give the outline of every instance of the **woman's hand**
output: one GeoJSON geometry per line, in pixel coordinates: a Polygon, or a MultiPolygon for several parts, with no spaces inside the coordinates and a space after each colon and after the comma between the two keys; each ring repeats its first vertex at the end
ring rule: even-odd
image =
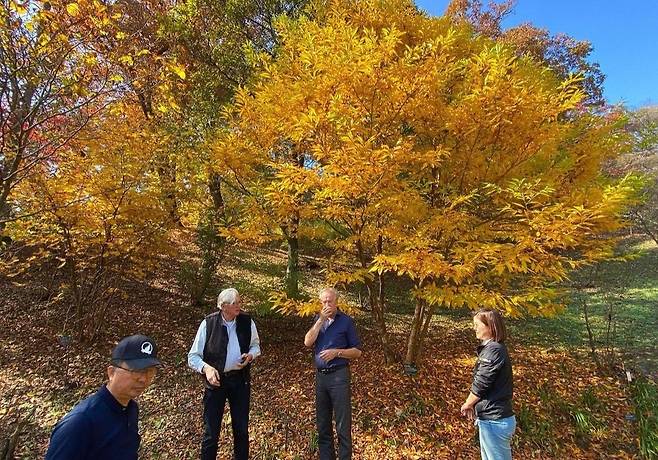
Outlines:
{"type": "Polygon", "coordinates": [[[467,402],[465,402],[461,407],[460,411],[462,416],[466,416],[469,420],[473,420],[475,418],[474,407],[467,402]]]}

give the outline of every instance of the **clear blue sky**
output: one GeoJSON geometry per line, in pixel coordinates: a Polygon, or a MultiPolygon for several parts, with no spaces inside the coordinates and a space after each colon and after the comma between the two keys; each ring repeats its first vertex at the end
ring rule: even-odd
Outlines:
{"type": "MultiPolygon", "coordinates": [[[[535,26],[549,30],[552,34],[565,33],[577,39],[589,41],[593,47],[591,61],[598,62],[606,77],[604,85],[604,95],[610,103],[624,102],[630,109],[648,105],[658,105],[658,0],[517,0],[513,11],[503,24],[506,28],[522,23],[529,22],[535,26]]],[[[442,15],[450,0],[416,0],[417,6],[433,15],[442,15]]]]}

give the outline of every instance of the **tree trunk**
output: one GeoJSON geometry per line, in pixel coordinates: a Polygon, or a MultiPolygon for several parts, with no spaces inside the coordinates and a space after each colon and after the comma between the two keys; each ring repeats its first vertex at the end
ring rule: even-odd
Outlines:
{"type": "MultiPolygon", "coordinates": [[[[588,312],[588,305],[587,301],[584,296],[581,300],[581,307],[583,312],[586,329],[588,336],[588,341],[590,348],[590,356],[597,366],[600,366],[600,362],[599,362],[592,330],[588,312]]],[[[583,292],[583,296],[585,295],[583,292]]]]}
{"type": "MultiPolygon", "coordinates": [[[[390,343],[390,338],[388,334],[385,315],[386,311],[386,307],[384,295],[384,285],[383,274],[378,272],[375,291],[375,286],[368,286],[373,315],[378,332],[381,340],[386,364],[391,364],[396,361],[394,352],[390,343]]],[[[377,254],[380,255],[383,253],[383,237],[379,234],[377,242],[377,254]]],[[[362,260],[362,265],[364,268],[367,266],[361,246],[359,246],[360,250],[359,252],[362,260]]]]}
{"type": "Polygon", "coordinates": [[[373,317],[378,334],[382,344],[385,361],[386,364],[392,364],[396,361],[394,352],[390,343],[385,316],[385,307],[383,295],[383,282],[382,275],[378,275],[378,278],[376,284],[369,281],[366,284],[373,317]]]}
{"type": "Polygon", "coordinates": [[[158,168],[158,174],[164,201],[169,212],[170,218],[173,223],[180,224],[181,220],[178,209],[178,201],[176,191],[176,165],[171,163],[168,158],[163,158],[162,162],[158,168]]]}
{"type": "Polygon", "coordinates": [[[294,232],[287,239],[288,248],[286,278],[285,277],[286,294],[289,299],[299,299],[299,282],[300,278],[299,259],[299,244],[296,232],[294,232]]]}
{"type": "Polygon", "coordinates": [[[224,217],[224,205],[225,205],[221,188],[222,182],[221,176],[216,173],[211,173],[209,177],[209,184],[208,182],[209,189],[213,202],[213,212],[216,219],[224,217]]]}
{"type": "Polygon", "coordinates": [[[404,364],[415,368],[419,367],[421,360],[424,342],[428,332],[435,308],[433,305],[429,305],[422,299],[417,299],[410,332],[407,343],[407,349],[404,364]]]}
{"type": "Polygon", "coordinates": [[[417,299],[410,331],[407,342],[407,350],[404,362],[405,365],[417,366],[416,360],[417,358],[420,341],[421,332],[425,307],[426,307],[425,302],[421,299],[417,299]]]}

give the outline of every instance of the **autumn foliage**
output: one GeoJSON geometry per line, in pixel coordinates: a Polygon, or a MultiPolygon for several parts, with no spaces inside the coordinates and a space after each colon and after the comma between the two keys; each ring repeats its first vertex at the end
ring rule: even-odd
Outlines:
{"type": "MultiPolygon", "coordinates": [[[[308,409],[309,380],[303,385],[308,356],[302,347],[287,347],[306,326],[297,316],[312,316],[319,307],[309,285],[333,285],[360,296],[360,307],[368,313],[364,335],[376,351],[354,366],[367,377],[356,387],[357,451],[365,458],[432,458],[477,455],[467,439],[472,429],[451,405],[462,397],[473,364],[463,347],[473,337],[452,323],[439,337],[431,330],[438,310],[499,309],[513,321],[562,313],[572,272],[611,257],[629,215],[656,237],[655,184],[634,174],[638,157],[646,172],[655,175],[655,113],[627,115],[603,104],[601,69],[589,60],[591,45],[526,24],[505,31],[501,24],[514,2],[452,1],[444,17],[428,17],[410,0],[325,0],[199,1],[0,0],[0,285],[12,293],[23,288],[41,299],[38,318],[73,344],[79,362],[110,339],[106,324],[161,328],[167,354],[182,353],[219,277],[222,284],[232,283],[278,312],[262,320],[275,351],[263,357],[257,399],[259,452],[284,451],[291,459],[306,456],[312,424],[308,409]],[[243,265],[278,278],[266,287],[254,285],[243,265]],[[391,431],[408,433],[400,446],[389,444],[391,431]],[[411,375],[423,364],[423,372],[412,379],[400,372],[399,360],[411,375]],[[160,269],[165,280],[152,281],[160,269]],[[411,419],[423,422],[411,431],[411,419]]],[[[583,398],[595,390],[583,381],[595,373],[570,354],[559,351],[547,362],[532,347],[518,344],[519,412],[529,433],[550,433],[553,422],[567,424],[583,398]],[[537,404],[548,409],[537,415],[531,409],[537,404]],[[533,394],[536,385],[548,395],[533,394]],[[579,375],[575,384],[564,375],[579,375]]],[[[605,407],[589,408],[610,424],[614,440],[592,437],[595,450],[629,456],[630,427],[620,423],[627,411],[618,380],[595,377],[596,390],[607,398],[605,407]]],[[[167,442],[155,437],[165,419],[184,435],[164,456],[197,451],[193,410],[177,418],[151,414],[150,437],[142,441],[152,453],[167,442]]],[[[183,364],[171,371],[175,378],[163,385],[173,414],[196,402],[183,364]]],[[[0,315],[0,326],[13,330],[22,318],[21,302],[11,299],[0,315]]],[[[518,447],[529,456],[556,446],[525,436],[518,447]]],[[[583,453],[571,433],[552,433],[569,447],[557,451],[574,458],[583,453]]],[[[29,342],[56,355],[41,330],[29,342]]],[[[12,383],[4,401],[21,399],[25,387],[12,383]]],[[[22,343],[12,338],[7,347],[15,360],[22,343]]]]}
{"type": "Polygon", "coordinates": [[[13,199],[17,208],[34,210],[32,214],[9,224],[12,236],[21,242],[34,242],[33,253],[25,264],[19,248],[12,259],[7,259],[5,268],[19,272],[44,264],[56,264],[61,294],[72,308],[63,314],[69,330],[86,339],[93,339],[102,327],[112,301],[123,294],[117,288],[117,281],[126,277],[142,278],[145,272],[166,249],[167,211],[161,199],[156,163],[162,139],[158,130],[147,124],[142,131],[134,128],[141,115],[133,109],[118,105],[110,113],[114,116],[98,118],[88,125],[82,134],[65,148],[57,158],[41,166],[16,188],[13,199]]]}
{"type": "Polygon", "coordinates": [[[324,222],[326,241],[335,251],[329,267],[328,280],[339,284],[365,283],[382,337],[386,342],[385,303],[379,275],[389,272],[412,280],[417,304],[405,361],[415,363],[435,307],[497,307],[512,316],[557,314],[563,306],[558,283],[566,279],[571,269],[611,256],[615,242],[607,236],[622,225],[619,215],[633,200],[637,182],[628,177],[612,183],[600,174],[601,164],[624,150],[626,141],[615,113],[603,117],[582,108],[583,94],[576,74],[565,79],[529,56],[518,56],[513,47],[473,33],[469,26],[419,14],[411,2],[393,2],[334,3],[315,20],[279,21],[281,44],[275,60],[264,55],[258,64],[263,68],[255,84],[240,91],[215,144],[215,168],[245,191],[243,231],[254,238],[273,225],[284,233],[305,223],[324,222]],[[254,215],[266,223],[254,227],[254,215]]]}

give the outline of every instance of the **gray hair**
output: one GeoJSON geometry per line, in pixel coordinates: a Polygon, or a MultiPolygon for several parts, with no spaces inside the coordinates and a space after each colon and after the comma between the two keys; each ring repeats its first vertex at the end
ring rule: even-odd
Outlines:
{"type": "Polygon", "coordinates": [[[234,288],[228,288],[223,290],[222,290],[218,296],[217,302],[217,306],[220,310],[224,304],[231,304],[235,303],[238,299],[239,295],[238,291],[234,288]]]}
{"type": "Polygon", "coordinates": [[[322,289],[319,292],[318,296],[320,297],[323,293],[328,292],[332,293],[334,296],[336,300],[338,300],[339,294],[337,290],[333,287],[326,287],[322,289]]]}

